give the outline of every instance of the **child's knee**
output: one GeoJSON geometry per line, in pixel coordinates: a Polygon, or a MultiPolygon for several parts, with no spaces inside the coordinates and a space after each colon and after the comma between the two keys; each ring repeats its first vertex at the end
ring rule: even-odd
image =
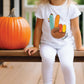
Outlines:
{"type": "Polygon", "coordinates": [[[50,62],[55,61],[56,51],[56,50],[48,46],[41,46],[40,49],[40,56],[42,57],[42,61],[45,61],[50,62]]]}
{"type": "Polygon", "coordinates": [[[47,52],[47,50],[45,53],[45,50],[41,50],[43,51],[40,51],[40,55],[42,59],[42,63],[44,61],[48,63],[51,63],[55,61],[55,56],[47,52]]]}
{"type": "Polygon", "coordinates": [[[71,62],[67,62],[69,63],[62,63],[61,65],[64,71],[67,71],[65,70],[70,71],[71,71],[72,68],[73,70],[73,63],[71,62]]]}

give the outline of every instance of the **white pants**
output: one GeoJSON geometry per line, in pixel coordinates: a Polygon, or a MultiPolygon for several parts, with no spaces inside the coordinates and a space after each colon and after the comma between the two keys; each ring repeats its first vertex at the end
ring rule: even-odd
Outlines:
{"type": "Polygon", "coordinates": [[[40,53],[42,60],[42,70],[43,84],[52,84],[53,72],[53,65],[55,61],[55,57],[57,53],[61,64],[62,71],[64,76],[65,84],[76,84],[75,73],[73,65],[74,53],[74,49],[73,45],[70,44],[66,45],[59,49],[56,48],[56,49],[49,45],[45,44],[40,44],[40,53]]]}

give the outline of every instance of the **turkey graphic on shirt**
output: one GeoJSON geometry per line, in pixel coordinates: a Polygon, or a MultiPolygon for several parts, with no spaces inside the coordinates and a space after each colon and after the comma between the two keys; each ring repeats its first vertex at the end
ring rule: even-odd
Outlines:
{"type": "Polygon", "coordinates": [[[48,19],[48,20],[50,24],[51,31],[51,35],[55,38],[60,39],[60,38],[65,39],[68,35],[66,32],[66,25],[64,24],[59,24],[60,16],[58,15],[56,15],[55,20],[55,25],[54,22],[54,18],[52,13],[51,13],[48,19]]]}

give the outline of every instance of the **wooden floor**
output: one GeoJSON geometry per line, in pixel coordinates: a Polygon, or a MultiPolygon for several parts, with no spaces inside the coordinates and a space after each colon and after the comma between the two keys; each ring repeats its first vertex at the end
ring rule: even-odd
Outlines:
{"type": "MultiPolygon", "coordinates": [[[[41,62],[34,62],[36,63],[30,62],[11,62],[8,64],[8,68],[0,68],[0,84],[43,84],[43,82],[41,72],[41,62]]],[[[63,75],[60,64],[59,62],[55,62],[54,66],[53,79],[53,84],[65,84],[64,82],[63,75]]],[[[74,65],[76,76],[76,84],[84,84],[84,65],[83,61],[81,64],[81,62],[79,63],[75,62],[77,63],[74,63],[74,65]]]]}

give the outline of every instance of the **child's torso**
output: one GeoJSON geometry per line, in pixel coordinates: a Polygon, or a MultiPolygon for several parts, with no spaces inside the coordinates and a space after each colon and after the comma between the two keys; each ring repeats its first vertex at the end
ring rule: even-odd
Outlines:
{"type": "Polygon", "coordinates": [[[59,46],[57,47],[64,45],[66,45],[66,42],[70,42],[71,40],[71,44],[73,42],[73,38],[70,26],[69,12],[70,12],[68,7],[66,6],[61,6],[63,7],[60,6],[56,7],[51,5],[51,3],[50,5],[49,3],[44,6],[43,14],[44,18],[42,28],[42,32],[41,43],[47,43],[53,45],[57,46],[55,47],[59,46]],[[59,29],[56,29],[57,28],[59,29]]]}

